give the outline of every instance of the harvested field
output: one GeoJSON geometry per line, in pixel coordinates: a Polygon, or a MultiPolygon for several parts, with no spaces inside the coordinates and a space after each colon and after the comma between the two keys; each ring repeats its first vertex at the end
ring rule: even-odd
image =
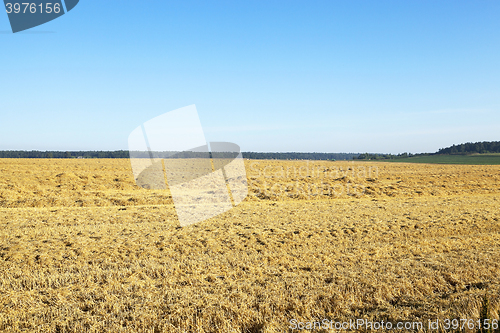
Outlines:
{"type": "Polygon", "coordinates": [[[376,321],[422,321],[451,318],[500,318],[500,166],[437,165],[392,163],[304,161],[245,161],[250,195],[239,205],[226,213],[200,223],[180,228],[169,190],[145,190],[135,185],[128,160],[88,159],[0,159],[0,332],[291,332],[291,319],[303,322],[329,320],[346,321],[364,318],[376,321]]]}

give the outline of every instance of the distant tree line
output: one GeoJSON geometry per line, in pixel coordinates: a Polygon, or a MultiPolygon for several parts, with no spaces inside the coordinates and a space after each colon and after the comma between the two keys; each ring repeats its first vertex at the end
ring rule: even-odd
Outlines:
{"type": "Polygon", "coordinates": [[[423,156],[434,155],[431,153],[420,153],[416,154],[405,152],[406,153],[394,154],[379,154],[367,153],[361,154],[353,158],[355,160],[379,160],[396,159],[412,157],[417,156],[423,156]]]}
{"type": "Polygon", "coordinates": [[[355,157],[359,155],[358,153],[304,153],[294,152],[278,153],[280,152],[272,153],[250,152],[243,152],[243,157],[250,159],[266,159],[289,160],[351,160],[355,157]]]}
{"type": "Polygon", "coordinates": [[[488,142],[480,142],[472,143],[470,142],[458,145],[454,145],[450,147],[440,149],[436,154],[444,154],[457,155],[462,154],[460,155],[479,153],[500,153],[500,141],[496,141],[488,142]]]}
{"type": "Polygon", "coordinates": [[[129,151],[0,151],[0,158],[129,158],[129,151]]]}
{"type": "MultiPolygon", "coordinates": [[[[318,153],[282,152],[267,153],[259,152],[242,152],[243,157],[249,159],[302,160],[380,160],[405,158],[417,156],[440,155],[462,155],[478,153],[500,153],[500,141],[494,141],[492,142],[486,142],[466,143],[445,148],[440,149],[435,153],[426,153],[414,154],[405,152],[400,154],[354,153],[318,153]]],[[[130,151],[123,150],[117,151],[0,151],[0,158],[130,158],[130,151]]],[[[195,152],[186,151],[184,152],[152,152],[154,157],[171,158],[199,158],[203,157],[228,158],[235,158],[238,154],[234,152],[211,153],[195,152]]],[[[132,157],[145,158],[149,158],[151,153],[145,152],[132,152],[132,157]]]]}
{"type": "MultiPolygon", "coordinates": [[[[0,151],[0,158],[130,158],[129,151],[119,150],[121,151],[0,151]]],[[[356,153],[297,153],[293,152],[279,153],[242,152],[243,157],[249,159],[266,159],[289,160],[351,160],[360,154],[356,153]]],[[[198,158],[207,157],[207,153],[186,151],[184,152],[152,152],[153,157],[172,158],[198,158]]],[[[230,152],[223,152],[221,153],[210,153],[209,156],[217,158],[235,158],[238,153],[230,152]]],[[[149,152],[132,152],[132,156],[136,158],[150,158],[149,152]]]]}
{"type": "Polygon", "coordinates": [[[396,154],[377,154],[367,153],[361,154],[353,158],[355,160],[371,160],[394,159],[405,158],[419,156],[442,155],[460,155],[493,153],[500,153],[500,141],[496,141],[488,142],[484,141],[486,142],[466,143],[458,145],[453,145],[449,147],[440,149],[434,153],[420,153],[416,154],[408,153],[407,152],[395,155],[396,154]]]}
{"type": "Polygon", "coordinates": [[[386,159],[390,159],[395,158],[396,155],[386,154],[379,154],[369,153],[365,153],[354,157],[353,159],[356,160],[373,160],[386,159]]]}

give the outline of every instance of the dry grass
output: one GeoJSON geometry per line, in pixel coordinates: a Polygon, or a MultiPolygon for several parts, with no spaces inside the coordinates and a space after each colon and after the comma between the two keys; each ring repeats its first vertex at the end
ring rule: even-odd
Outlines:
{"type": "Polygon", "coordinates": [[[288,332],[291,319],[306,321],[327,319],[421,320],[440,318],[479,318],[484,295],[488,297],[490,315],[497,319],[500,311],[500,213],[500,166],[460,166],[371,163],[276,161],[245,161],[252,192],[242,204],[220,216],[191,226],[179,228],[169,191],[151,191],[135,187],[128,160],[4,160],[0,161],[0,332],[288,332]],[[303,174],[294,174],[302,166],[303,174]]]}

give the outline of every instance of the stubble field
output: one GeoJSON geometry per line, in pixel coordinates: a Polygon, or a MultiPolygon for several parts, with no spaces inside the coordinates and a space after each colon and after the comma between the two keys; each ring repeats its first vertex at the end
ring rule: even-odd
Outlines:
{"type": "Polygon", "coordinates": [[[245,161],[250,192],[246,200],[230,211],[200,223],[180,228],[169,190],[147,190],[135,186],[129,161],[117,159],[40,159],[0,159],[0,332],[292,332],[292,323],[331,320],[341,322],[363,318],[375,321],[422,321],[451,318],[498,318],[500,309],[500,166],[432,165],[423,164],[284,161],[245,161]]]}

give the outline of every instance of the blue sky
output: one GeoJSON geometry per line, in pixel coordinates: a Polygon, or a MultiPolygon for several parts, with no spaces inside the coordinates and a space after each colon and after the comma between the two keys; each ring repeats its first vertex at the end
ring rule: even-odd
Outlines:
{"type": "Polygon", "coordinates": [[[94,1],[82,0],[75,9],[58,19],[27,31],[11,34],[7,14],[0,15],[0,150],[110,150],[127,149],[127,137],[133,129],[153,117],[195,103],[208,141],[227,141],[239,144],[243,151],[364,152],[432,152],[442,147],[470,141],[500,141],[500,1],[257,1],[94,1]]]}

